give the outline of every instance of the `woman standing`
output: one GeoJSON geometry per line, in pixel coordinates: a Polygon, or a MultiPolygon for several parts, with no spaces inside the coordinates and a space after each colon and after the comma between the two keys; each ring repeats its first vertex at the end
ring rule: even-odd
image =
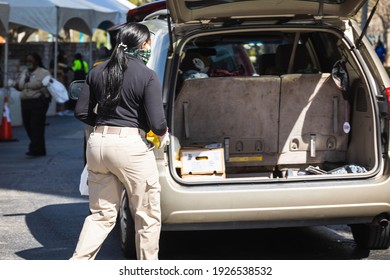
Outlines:
{"type": "Polygon", "coordinates": [[[95,127],[88,140],[87,149],[89,200],[91,214],[86,218],[72,259],[94,259],[105,239],[115,225],[121,199],[122,183],[126,188],[135,225],[136,235],[136,250],[138,259],[158,259],[159,241],[161,226],[160,193],[159,175],[153,151],[153,146],[145,139],[145,132],[151,130],[160,137],[160,149],[169,143],[169,136],[162,103],[162,89],[155,72],[145,66],[151,53],[150,48],[151,42],[149,29],[144,25],[136,23],[130,23],[121,28],[117,35],[117,44],[110,59],[98,65],[90,71],[75,108],[75,116],[82,121],[95,127]]]}
{"type": "Polygon", "coordinates": [[[41,58],[37,53],[26,55],[25,64],[27,69],[22,72],[19,79],[15,84],[15,88],[21,92],[20,96],[21,100],[21,109],[23,124],[29,138],[30,142],[26,155],[35,157],[38,156],[46,156],[45,137],[46,114],[51,100],[50,94],[45,86],[43,86],[42,81],[46,76],[50,75],[48,70],[44,69],[41,58]]]}

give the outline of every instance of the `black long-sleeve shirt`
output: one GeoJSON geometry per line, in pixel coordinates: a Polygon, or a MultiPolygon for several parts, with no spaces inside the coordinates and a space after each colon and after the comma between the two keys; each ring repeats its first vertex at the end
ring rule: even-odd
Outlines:
{"type": "Polygon", "coordinates": [[[113,113],[105,114],[104,110],[98,109],[95,115],[94,110],[103,92],[105,80],[102,77],[102,72],[107,63],[107,61],[100,64],[93,68],[89,73],[87,79],[79,96],[75,109],[75,116],[80,120],[92,126],[98,126],[102,125],[124,127],[134,127],[142,129],[147,132],[151,130],[157,135],[163,135],[167,129],[167,124],[164,113],[162,103],[162,89],[158,78],[154,71],[150,69],[140,60],[134,57],[130,57],[126,71],[123,73],[124,77],[121,101],[113,113]]]}

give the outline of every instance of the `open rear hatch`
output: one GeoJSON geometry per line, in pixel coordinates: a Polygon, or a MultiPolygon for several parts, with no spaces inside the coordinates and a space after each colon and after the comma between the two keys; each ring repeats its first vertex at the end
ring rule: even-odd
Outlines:
{"type": "MultiPolygon", "coordinates": [[[[264,25],[258,33],[253,27],[251,31],[240,30],[210,34],[198,33],[189,39],[185,38],[178,47],[182,53],[173,109],[172,133],[174,140],[171,146],[171,165],[174,175],[190,183],[229,181],[233,182],[246,180],[268,182],[273,179],[305,180],[316,179],[334,179],[373,176],[379,164],[379,153],[375,108],[369,85],[365,84],[364,74],[354,71],[359,67],[351,52],[344,54],[338,49],[342,39],[335,34],[319,29],[313,24],[313,30],[304,26],[302,30],[286,29],[264,30],[264,25]],[[249,62],[243,58],[256,43],[264,49],[256,58],[256,70],[260,75],[253,75],[249,67],[241,67],[249,62]],[[186,76],[185,66],[189,57],[192,62],[202,60],[204,71],[186,76]],[[260,60],[270,56],[277,65],[270,72],[260,73],[260,60]],[[320,57],[322,66],[314,63],[318,59],[315,48],[322,49],[321,45],[333,52],[332,57],[320,57]],[[350,71],[348,92],[354,97],[346,98],[342,87],[343,71],[350,71]],[[226,57],[233,53],[240,67],[230,69],[226,57]],[[349,60],[348,65],[335,67],[338,60],[342,63],[343,54],[349,60]],[[332,62],[326,63],[331,58],[332,62]]],[[[189,23],[220,18],[271,16],[291,16],[306,14],[317,16],[348,17],[355,14],[365,1],[298,1],[294,0],[270,1],[255,0],[251,1],[199,1],[185,0],[169,1],[168,6],[174,23],[189,23]]]]}
{"type": "Polygon", "coordinates": [[[172,18],[175,23],[183,23],[202,20],[209,20],[217,18],[268,17],[299,15],[326,16],[337,17],[350,17],[356,14],[366,0],[245,0],[171,0],[167,0],[167,4],[172,18]]]}

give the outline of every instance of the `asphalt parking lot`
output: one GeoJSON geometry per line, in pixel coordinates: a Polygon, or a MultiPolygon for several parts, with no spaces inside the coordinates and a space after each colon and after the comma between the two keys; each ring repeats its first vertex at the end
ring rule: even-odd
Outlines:
{"type": "MultiPolygon", "coordinates": [[[[47,118],[46,135],[47,156],[32,158],[25,155],[29,141],[23,127],[21,126],[12,127],[12,137],[15,141],[0,141],[0,259],[5,260],[25,259],[30,260],[64,260],[69,258],[73,252],[84,219],[88,212],[88,198],[80,195],[78,187],[81,173],[84,167],[83,152],[83,123],[71,116],[52,116],[47,118]]],[[[123,255],[120,249],[119,238],[114,231],[113,237],[108,239],[97,258],[103,259],[124,259],[123,255]]]]}

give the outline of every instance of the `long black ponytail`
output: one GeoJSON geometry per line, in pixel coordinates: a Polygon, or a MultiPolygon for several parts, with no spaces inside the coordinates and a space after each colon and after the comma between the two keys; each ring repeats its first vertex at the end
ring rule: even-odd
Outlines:
{"type": "Polygon", "coordinates": [[[137,23],[128,23],[120,29],[116,37],[116,45],[110,58],[103,72],[103,79],[105,79],[105,85],[101,103],[103,107],[102,109],[110,111],[116,108],[121,99],[121,94],[120,94],[123,82],[123,75],[127,68],[128,56],[125,51],[141,48],[142,44],[150,39],[150,34],[149,30],[145,25],[137,23]]]}

